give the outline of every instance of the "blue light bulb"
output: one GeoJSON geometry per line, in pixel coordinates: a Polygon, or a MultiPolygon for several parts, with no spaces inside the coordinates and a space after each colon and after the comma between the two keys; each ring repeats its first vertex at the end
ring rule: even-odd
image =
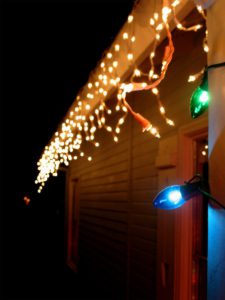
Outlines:
{"type": "Polygon", "coordinates": [[[153,205],[157,208],[164,209],[168,210],[175,209],[181,206],[186,202],[182,196],[181,190],[179,185],[172,185],[174,186],[170,186],[162,190],[156,197],[153,201],[153,205]]]}
{"type": "Polygon", "coordinates": [[[182,197],[181,193],[179,192],[181,191],[175,190],[173,190],[169,192],[168,195],[168,200],[172,202],[174,204],[180,203],[178,202],[181,201],[182,197]]]}

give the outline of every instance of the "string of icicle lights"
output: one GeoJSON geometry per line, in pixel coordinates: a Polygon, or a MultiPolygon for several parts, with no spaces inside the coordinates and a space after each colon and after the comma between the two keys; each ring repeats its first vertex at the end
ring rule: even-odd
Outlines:
{"type": "MultiPolygon", "coordinates": [[[[130,14],[127,20],[129,30],[122,33],[122,38],[123,44],[114,44],[104,56],[100,63],[100,72],[93,74],[93,80],[88,82],[87,87],[88,92],[85,94],[81,91],[76,98],[75,105],[57,131],[50,142],[46,147],[40,159],[37,164],[39,173],[35,182],[39,186],[38,191],[40,193],[49,177],[56,176],[61,164],[68,166],[71,161],[80,158],[84,158],[91,162],[92,157],[82,151],[82,145],[83,141],[91,143],[95,147],[101,146],[95,137],[97,129],[103,128],[111,134],[116,144],[119,140],[118,136],[128,114],[131,113],[136,120],[141,124],[143,130],[149,133],[155,137],[160,138],[159,130],[151,122],[141,115],[133,110],[126,100],[126,94],[134,91],[149,90],[155,95],[158,105],[159,112],[166,123],[170,126],[175,126],[174,121],[167,117],[165,108],[160,97],[159,86],[160,82],[165,78],[168,67],[173,57],[174,47],[171,33],[168,18],[173,18],[177,28],[184,31],[197,31],[203,26],[199,24],[186,28],[180,23],[176,15],[176,7],[180,4],[180,0],[175,0],[170,3],[164,4],[160,13],[154,13],[149,20],[149,28],[154,31],[154,40],[153,47],[149,55],[150,67],[149,73],[145,73],[134,67],[133,73],[128,83],[121,83],[121,78],[117,75],[118,59],[122,47],[126,44],[127,53],[126,58],[128,64],[133,64],[133,49],[136,39],[133,25],[134,15],[130,14]],[[107,105],[105,101],[110,86],[118,88],[117,101],[115,105],[115,111],[120,111],[120,117],[118,118],[115,126],[111,126],[107,124],[107,116],[113,113],[107,105]],[[165,49],[160,72],[157,72],[154,63],[154,58],[161,36],[162,30],[165,30],[168,40],[168,44],[165,49]],[[100,97],[100,102],[93,112],[91,109],[91,101],[96,97],[100,97]]],[[[207,40],[207,31],[203,44],[204,51],[208,51],[207,40]]],[[[199,6],[197,6],[198,11],[205,17],[203,9],[199,6]]],[[[198,77],[198,74],[189,78],[190,82],[198,77]]]]}

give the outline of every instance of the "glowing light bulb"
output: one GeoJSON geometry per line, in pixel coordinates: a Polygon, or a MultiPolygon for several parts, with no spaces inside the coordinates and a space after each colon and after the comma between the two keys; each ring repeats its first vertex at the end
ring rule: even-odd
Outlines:
{"type": "Polygon", "coordinates": [[[178,0],[174,0],[176,1],[173,1],[172,5],[171,3],[172,7],[175,7],[180,4],[180,1],[178,0]]]}
{"type": "Polygon", "coordinates": [[[117,44],[115,46],[115,51],[119,52],[118,51],[120,50],[120,46],[121,45],[117,44]]]}
{"type": "Polygon", "coordinates": [[[94,126],[92,126],[90,130],[91,133],[94,133],[96,131],[96,127],[94,126]]]}
{"type": "Polygon", "coordinates": [[[152,91],[153,94],[158,95],[159,92],[157,88],[153,88],[152,91]]]}
{"type": "Polygon", "coordinates": [[[121,125],[124,123],[124,118],[120,118],[118,124],[121,125]]]}
{"type": "Polygon", "coordinates": [[[159,78],[159,75],[158,74],[154,74],[153,73],[152,78],[157,79],[159,78]]]}
{"type": "Polygon", "coordinates": [[[158,13],[154,13],[154,19],[157,21],[159,17],[159,14],[158,13]]]}
{"type": "Polygon", "coordinates": [[[154,58],[155,56],[155,52],[151,52],[150,57],[150,58],[154,58]]]}
{"type": "Polygon", "coordinates": [[[133,54],[132,53],[128,53],[127,57],[129,61],[133,60],[133,54]]]}
{"type": "Polygon", "coordinates": [[[169,15],[171,11],[170,7],[164,6],[162,9],[162,18],[164,22],[167,22],[168,16],[169,15]]]}
{"type": "Polygon", "coordinates": [[[134,71],[134,75],[138,77],[141,76],[141,73],[139,69],[135,69],[134,71]]]}
{"type": "Polygon", "coordinates": [[[116,68],[118,67],[118,61],[114,61],[113,63],[113,67],[116,68]]]}
{"type": "Polygon", "coordinates": [[[156,30],[161,31],[163,28],[163,24],[161,23],[157,25],[156,30]]]}
{"type": "Polygon", "coordinates": [[[122,98],[122,96],[119,92],[117,95],[117,99],[120,101],[122,98]]]}
{"type": "Polygon", "coordinates": [[[128,23],[132,23],[133,19],[134,19],[133,15],[129,15],[128,18],[128,23]]]}
{"type": "Polygon", "coordinates": [[[124,40],[128,39],[128,33],[126,32],[123,33],[123,38],[124,40]]]}
{"type": "Polygon", "coordinates": [[[107,126],[106,129],[108,132],[112,132],[112,127],[111,126],[107,126]]]}
{"type": "Polygon", "coordinates": [[[204,50],[204,52],[208,53],[209,51],[209,46],[205,43],[203,48],[204,50]]]}
{"type": "Polygon", "coordinates": [[[114,79],[110,79],[110,84],[114,86],[116,86],[117,83],[116,82],[114,79]]]}
{"type": "Polygon", "coordinates": [[[157,133],[157,132],[156,128],[152,127],[150,130],[153,135],[157,133]]]}
{"type": "Polygon", "coordinates": [[[92,99],[94,98],[94,95],[90,93],[88,93],[87,96],[87,98],[92,99]]]}
{"type": "Polygon", "coordinates": [[[113,53],[109,52],[107,54],[107,58],[110,59],[111,59],[113,55],[111,54],[113,53]]]}
{"type": "Polygon", "coordinates": [[[149,78],[152,78],[154,74],[154,71],[152,70],[150,70],[149,74],[149,78]]]}
{"type": "Polygon", "coordinates": [[[208,107],[210,99],[208,91],[208,78],[207,71],[205,71],[201,84],[196,89],[193,93],[191,97],[190,106],[191,114],[192,118],[196,118],[202,114],[204,113],[204,112],[208,107]]]}
{"type": "Polygon", "coordinates": [[[196,80],[196,76],[194,75],[190,75],[188,79],[188,82],[194,82],[196,80]]]}
{"type": "Polygon", "coordinates": [[[165,108],[162,106],[160,106],[160,112],[161,114],[165,114],[165,108]]]}
{"type": "Polygon", "coordinates": [[[93,83],[88,83],[88,88],[91,89],[93,85],[91,84],[93,83]]]}
{"type": "Polygon", "coordinates": [[[158,32],[155,37],[156,37],[156,40],[160,40],[160,34],[158,32]]]}
{"type": "Polygon", "coordinates": [[[134,87],[132,83],[128,84],[125,84],[124,87],[124,91],[129,93],[130,92],[132,91],[134,87]]]}
{"type": "Polygon", "coordinates": [[[166,123],[171,126],[175,126],[175,124],[173,120],[166,118],[166,123]]]}
{"type": "Polygon", "coordinates": [[[199,101],[203,103],[204,104],[209,101],[209,96],[207,91],[203,91],[200,96],[199,99],[199,101]]]}
{"type": "Polygon", "coordinates": [[[153,18],[150,18],[150,22],[149,20],[151,26],[154,26],[155,22],[153,18]]]}
{"type": "Polygon", "coordinates": [[[175,204],[177,204],[182,198],[181,192],[177,190],[172,190],[174,191],[170,191],[168,195],[168,197],[169,201],[170,201],[175,204]]]}

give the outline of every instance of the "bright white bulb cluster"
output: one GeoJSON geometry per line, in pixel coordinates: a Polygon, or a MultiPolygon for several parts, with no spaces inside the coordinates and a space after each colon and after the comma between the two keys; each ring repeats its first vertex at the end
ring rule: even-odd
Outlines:
{"type": "MultiPolygon", "coordinates": [[[[96,147],[100,146],[99,142],[95,141],[95,134],[98,128],[102,128],[111,133],[114,141],[118,143],[118,135],[120,132],[120,126],[124,123],[127,112],[127,109],[120,102],[121,110],[125,113],[123,117],[119,118],[118,122],[115,127],[115,128],[106,124],[106,116],[111,114],[112,110],[108,108],[103,101],[90,116],[86,116],[82,114],[83,107],[82,102],[79,101],[77,106],[69,113],[69,117],[63,122],[60,129],[56,132],[54,137],[48,146],[46,146],[43,154],[37,164],[39,172],[37,179],[35,183],[39,185],[38,192],[40,192],[48,179],[49,179],[50,175],[57,176],[59,168],[61,164],[68,166],[71,161],[80,158],[86,158],[88,162],[92,161],[92,157],[86,154],[81,150],[82,144],[84,141],[92,143],[96,147]]],[[[88,104],[86,104],[84,109],[87,109],[88,104]]]]}

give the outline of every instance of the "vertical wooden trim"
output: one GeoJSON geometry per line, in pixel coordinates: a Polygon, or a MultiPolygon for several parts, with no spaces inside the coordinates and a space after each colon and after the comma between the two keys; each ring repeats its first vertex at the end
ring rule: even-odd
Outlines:
{"type": "MultiPolygon", "coordinates": [[[[128,213],[127,234],[127,279],[126,296],[126,300],[130,299],[130,287],[131,267],[131,221],[131,216],[132,202],[131,204],[132,198],[132,178],[133,158],[133,119],[130,115],[129,118],[129,128],[128,149],[128,195],[127,193],[128,199],[128,213]]],[[[132,99],[136,99],[133,96],[132,99]]]]}
{"type": "MultiPolygon", "coordinates": [[[[174,217],[175,211],[169,211],[157,210],[157,270],[156,278],[157,286],[157,299],[163,299],[172,300],[174,297],[173,293],[174,293],[174,248],[174,217]]],[[[158,154],[156,158],[156,166],[158,170],[158,190],[162,189],[169,185],[176,184],[177,182],[177,134],[164,139],[159,141],[158,154]]]]}
{"type": "Polygon", "coordinates": [[[70,268],[75,272],[79,271],[78,270],[77,267],[77,263],[75,262],[71,259],[72,255],[72,251],[71,253],[72,248],[73,238],[77,239],[76,240],[77,246],[77,260],[78,258],[78,244],[79,232],[78,234],[79,228],[79,216],[80,212],[79,208],[80,206],[79,191],[79,178],[71,178],[71,176],[68,176],[67,183],[68,190],[67,199],[67,218],[66,216],[67,224],[67,233],[68,231],[67,240],[67,263],[70,268]],[[75,199],[76,199],[76,206],[77,204],[76,211],[76,220],[77,218],[76,232],[75,237],[72,236],[73,232],[72,228],[73,224],[73,208],[74,202],[73,204],[74,198],[74,186],[75,182],[77,182],[75,199]]]}
{"type": "MultiPolygon", "coordinates": [[[[175,248],[174,255],[175,259],[174,264],[174,300],[191,300],[191,295],[192,263],[192,201],[190,201],[181,208],[176,210],[175,215],[175,248]]],[[[201,118],[191,122],[191,123],[180,128],[178,136],[178,176],[181,185],[186,180],[190,179],[194,174],[194,154],[195,140],[201,136],[206,134],[208,129],[208,118],[201,118]]]]}
{"type": "Polygon", "coordinates": [[[64,223],[65,241],[65,258],[66,264],[68,261],[68,242],[69,238],[68,225],[68,221],[69,203],[69,172],[67,169],[66,173],[66,177],[65,186],[66,184],[65,191],[65,219],[64,223]]]}

